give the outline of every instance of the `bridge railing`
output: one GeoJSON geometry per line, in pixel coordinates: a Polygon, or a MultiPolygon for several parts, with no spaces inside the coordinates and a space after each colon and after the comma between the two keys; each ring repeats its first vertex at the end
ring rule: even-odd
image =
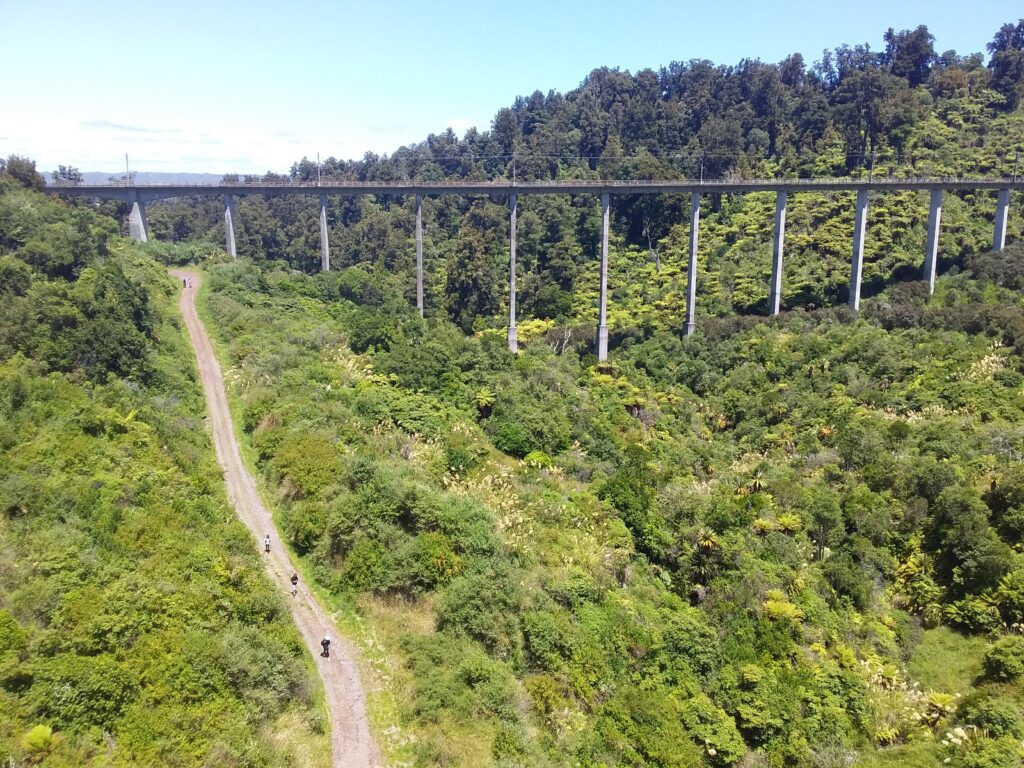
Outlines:
{"type": "Polygon", "coordinates": [[[757,179],[632,179],[628,180],[596,179],[575,179],[516,181],[502,179],[476,180],[417,180],[365,181],[342,180],[324,181],[267,180],[176,182],[154,182],[140,183],[121,180],[95,184],[79,184],[64,181],[47,183],[46,188],[71,188],[75,187],[96,188],[217,188],[221,187],[244,188],[296,188],[309,189],[339,187],[372,189],[379,188],[484,187],[498,189],[510,188],[577,187],[582,189],[672,186],[731,187],[784,186],[788,187],[811,186],[848,186],[852,184],[869,184],[873,186],[919,184],[968,184],[1019,183],[1016,177],[910,176],[815,177],[811,178],[785,177],[757,179]]]}

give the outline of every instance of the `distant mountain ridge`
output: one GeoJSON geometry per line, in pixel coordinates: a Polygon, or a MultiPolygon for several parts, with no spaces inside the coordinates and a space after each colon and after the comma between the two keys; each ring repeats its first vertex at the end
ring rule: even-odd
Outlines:
{"type": "MultiPolygon", "coordinates": [[[[137,172],[134,177],[135,182],[139,184],[176,184],[215,183],[221,180],[224,174],[206,173],[177,173],[155,172],[137,172]]],[[[112,173],[111,172],[82,172],[84,184],[101,184],[106,183],[112,178],[119,180],[123,179],[124,174],[119,172],[112,173]]]]}

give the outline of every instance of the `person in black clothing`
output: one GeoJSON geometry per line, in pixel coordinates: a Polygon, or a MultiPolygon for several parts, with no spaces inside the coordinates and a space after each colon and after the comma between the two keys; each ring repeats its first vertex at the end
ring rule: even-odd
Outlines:
{"type": "Polygon", "coordinates": [[[331,641],[330,638],[325,636],[325,638],[321,641],[322,651],[321,656],[324,658],[329,658],[329,649],[331,641]]]}
{"type": "Polygon", "coordinates": [[[290,580],[291,586],[291,594],[294,598],[297,593],[297,586],[299,579],[298,574],[294,572],[290,580]]]}

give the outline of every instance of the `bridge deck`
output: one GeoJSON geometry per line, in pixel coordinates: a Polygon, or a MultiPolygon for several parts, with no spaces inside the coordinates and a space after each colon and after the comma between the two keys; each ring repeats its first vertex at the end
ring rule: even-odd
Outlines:
{"type": "Polygon", "coordinates": [[[47,185],[46,190],[56,194],[151,200],[171,197],[258,194],[358,195],[365,194],[388,195],[441,195],[448,194],[471,195],[588,194],[650,194],[739,193],[763,191],[843,191],[942,190],[946,191],[1024,189],[1024,178],[901,178],[888,177],[869,180],[860,178],[725,180],[642,180],[622,181],[600,180],[572,180],[538,181],[511,183],[507,181],[432,181],[336,182],[317,184],[313,182],[238,182],[211,184],[141,184],[47,185]]]}

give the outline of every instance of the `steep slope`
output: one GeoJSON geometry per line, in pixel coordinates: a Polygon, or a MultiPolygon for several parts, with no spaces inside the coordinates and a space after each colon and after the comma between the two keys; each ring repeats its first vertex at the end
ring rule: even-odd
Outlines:
{"type": "MultiPolygon", "coordinates": [[[[213,429],[214,443],[232,505],[257,542],[270,536],[270,550],[263,558],[268,574],[282,592],[288,587],[288,580],[296,571],[276,532],[273,520],[263,505],[254,480],[245,468],[235,437],[222,377],[213,349],[195,309],[195,294],[203,279],[193,272],[173,271],[173,276],[191,283],[182,290],[179,307],[196,355],[201,382],[206,395],[207,410],[213,429]]],[[[288,603],[292,617],[302,636],[307,651],[319,650],[321,640],[328,636],[332,641],[329,657],[318,660],[317,667],[324,685],[331,723],[333,764],[339,768],[372,768],[380,763],[367,719],[365,700],[351,643],[341,635],[305,585],[300,585],[297,596],[288,603]]]]}
{"type": "Polygon", "coordinates": [[[9,175],[0,173],[0,536],[0,763],[68,768],[129,765],[202,766],[327,766],[330,749],[316,695],[316,678],[305,666],[301,641],[288,619],[283,600],[263,575],[252,539],[232,516],[203,426],[202,393],[192,376],[191,354],[175,316],[173,281],[146,253],[116,237],[116,222],[86,207],[71,208],[25,188],[9,175]]]}
{"type": "Polygon", "coordinates": [[[544,337],[532,337],[517,358],[508,354],[500,331],[465,335],[449,323],[419,320],[392,287],[357,269],[313,277],[236,263],[211,271],[208,310],[230,357],[240,425],[278,499],[282,531],[322,584],[363,614],[390,660],[402,723],[381,745],[389,756],[419,765],[615,766],[842,765],[1018,765],[1024,733],[1020,581],[1024,326],[1019,248],[971,258],[968,273],[942,278],[931,301],[912,283],[867,301],[860,319],[841,312],[793,313],[771,323],[750,318],[722,319],[689,340],[654,330],[625,342],[604,366],[544,337]]]}

